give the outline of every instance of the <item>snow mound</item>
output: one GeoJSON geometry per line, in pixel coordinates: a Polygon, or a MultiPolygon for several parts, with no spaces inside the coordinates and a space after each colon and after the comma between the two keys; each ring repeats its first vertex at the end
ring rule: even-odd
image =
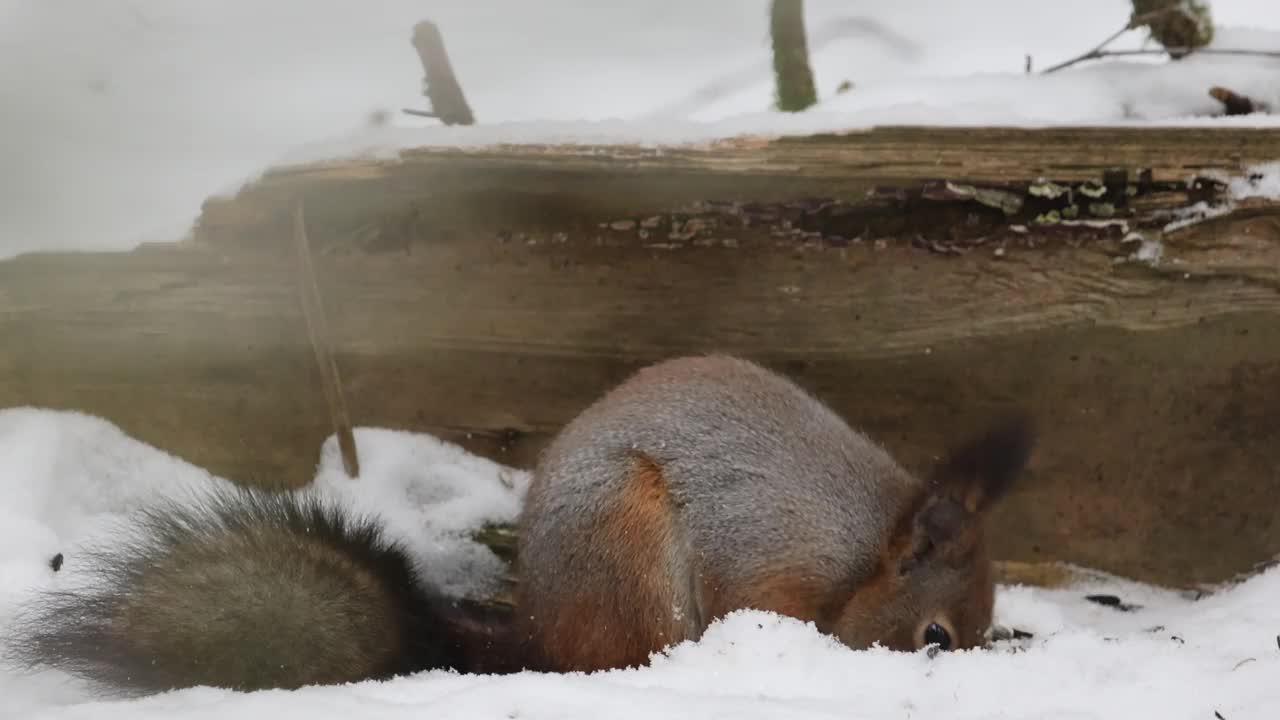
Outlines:
{"type": "Polygon", "coordinates": [[[336,439],[332,437],[322,447],[321,460],[314,486],[324,495],[338,499],[345,505],[382,518],[390,536],[402,542],[416,558],[419,571],[425,579],[453,595],[484,597],[495,591],[504,565],[489,549],[468,539],[468,533],[487,524],[515,521],[529,478],[527,473],[493,463],[431,436],[384,429],[356,428],[355,439],[361,461],[360,478],[354,481],[344,471],[336,439]]]}

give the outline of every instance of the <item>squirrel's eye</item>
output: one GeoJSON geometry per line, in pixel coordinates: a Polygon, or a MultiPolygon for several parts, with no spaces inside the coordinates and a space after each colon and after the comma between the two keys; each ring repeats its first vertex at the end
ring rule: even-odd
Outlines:
{"type": "Polygon", "coordinates": [[[931,623],[923,630],[923,642],[925,646],[935,645],[940,649],[944,651],[950,649],[952,643],[952,639],[949,632],[938,623],[931,623]]]}

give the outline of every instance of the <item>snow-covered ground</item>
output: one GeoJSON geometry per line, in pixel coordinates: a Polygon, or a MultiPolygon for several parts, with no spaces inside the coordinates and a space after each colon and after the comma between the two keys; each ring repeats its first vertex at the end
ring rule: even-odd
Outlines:
{"type": "MultiPolygon", "coordinates": [[[[28,674],[0,668],[0,718],[24,720],[234,718],[241,720],[508,718],[735,718],[896,718],[965,720],[969,718],[1213,720],[1271,720],[1280,716],[1280,568],[1198,601],[1173,592],[1106,578],[1068,589],[1000,588],[996,622],[1035,634],[990,650],[937,655],[850,651],[799,622],[759,612],[736,613],[712,627],[700,642],[677,646],[645,668],[584,675],[465,676],[437,671],[385,682],[244,694],[199,687],[135,700],[97,702],[78,682],[55,671],[28,674]],[[1112,593],[1136,608],[1126,612],[1083,600],[1089,593],[1112,593]]],[[[0,642],[15,605],[35,588],[75,581],[80,543],[109,544],[125,513],[160,494],[187,494],[225,481],[124,435],[106,421],[73,413],[26,409],[0,410],[0,642]],[[55,575],[47,564],[56,552],[66,552],[65,566],[55,575]]],[[[364,470],[359,482],[345,478],[332,438],[321,451],[316,486],[355,506],[380,513],[437,580],[457,591],[482,592],[500,567],[487,550],[462,537],[465,530],[482,522],[509,519],[516,513],[528,476],[473,457],[431,437],[363,428],[356,433],[364,470]]]]}
{"type": "MultiPolygon", "coordinates": [[[[1040,1],[808,0],[806,9],[821,105],[800,118],[772,114],[765,0],[650,0],[624,3],[587,0],[220,0],[0,0],[0,250],[0,258],[29,250],[130,248],[140,242],[180,240],[208,195],[228,191],[277,161],[410,145],[539,140],[672,142],[749,132],[782,133],[894,123],[1203,123],[1216,104],[1206,94],[1213,83],[1280,102],[1280,59],[1202,57],[1175,64],[1147,59],[1086,65],[1047,78],[1022,74],[1027,53],[1040,68],[1082,52],[1125,23],[1127,0],[1040,1]],[[401,107],[422,107],[419,63],[408,42],[411,26],[425,17],[437,21],[481,127],[447,130],[398,113],[401,107]],[[733,91],[709,103],[691,100],[702,88],[721,80],[733,91]],[[395,127],[368,133],[367,120],[374,110],[390,110],[395,127]],[[855,90],[836,97],[834,90],[846,78],[855,90]]],[[[1280,4],[1270,0],[1212,0],[1219,46],[1280,50],[1280,4]]],[[[1246,117],[1212,122],[1275,127],[1276,117],[1246,117]]],[[[1139,48],[1144,33],[1135,31],[1117,41],[1115,48],[1139,48]]]]}
{"type": "MultiPolygon", "coordinates": [[[[129,248],[141,242],[179,240],[209,195],[230,191],[269,165],[431,144],[464,145],[498,142],[689,142],[745,133],[783,134],[890,124],[1221,124],[1280,129],[1276,116],[1215,119],[1207,88],[1218,83],[1280,106],[1280,60],[1201,56],[1176,63],[1147,59],[1086,64],[1048,77],[1023,74],[1026,54],[1040,67],[1076,55],[1124,24],[1125,0],[966,0],[810,0],[806,5],[821,104],[803,116],[772,114],[765,0],[648,0],[641,2],[470,0],[0,0],[0,258],[32,250],[129,248]],[[401,107],[421,107],[419,65],[407,39],[413,23],[426,17],[438,22],[480,126],[444,129],[397,113],[401,107]],[[725,78],[732,89],[709,102],[695,99],[700,89],[725,78]],[[369,127],[371,112],[391,111],[391,126],[369,127]],[[833,94],[846,78],[854,91],[833,94]]],[[[1002,587],[997,622],[1035,633],[1018,647],[936,656],[847,651],[798,622],[757,613],[738,613],[643,669],[591,675],[479,677],[434,673],[382,683],[252,694],[196,689],[133,701],[97,703],[78,682],[54,671],[29,674],[0,668],[0,720],[15,718],[559,718],[1135,718],[1280,718],[1280,569],[1199,601],[1113,579],[1061,591],[1002,587]],[[1126,613],[1082,600],[1091,592],[1116,594],[1142,609],[1126,613]]],[[[79,542],[112,543],[117,525],[130,510],[160,495],[195,492],[226,481],[125,436],[107,422],[70,413],[8,408],[0,411],[0,638],[17,603],[33,589],[76,580],[79,542]],[[66,566],[55,576],[47,561],[66,551],[66,566]]],[[[469,526],[515,516],[526,477],[427,437],[364,428],[357,433],[365,473],[357,484],[344,477],[331,443],[321,450],[316,486],[359,508],[378,512],[415,554],[428,577],[453,592],[491,589],[500,565],[488,550],[462,537],[469,526]]],[[[1273,0],[1212,0],[1220,47],[1280,50],[1280,4],[1273,0]]],[[[1270,172],[1252,186],[1237,181],[1236,195],[1278,195],[1280,173],[1270,172]]],[[[1130,33],[1115,48],[1139,48],[1143,34],[1130,33]]]]}

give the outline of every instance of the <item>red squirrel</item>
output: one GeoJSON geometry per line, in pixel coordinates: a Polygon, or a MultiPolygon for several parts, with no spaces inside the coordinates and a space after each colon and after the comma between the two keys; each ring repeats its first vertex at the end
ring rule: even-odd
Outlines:
{"type": "Polygon", "coordinates": [[[880,644],[897,650],[971,648],[980,645],[992,621],[993,581],[982,528],[987,513],[1020,473],[1032,446],[1030,426],[1023,418],[1007,422],[956,449],[925,482],[907,473],[886,452],[792,382],[753,363],[727,356],[679,358],[643,369],[570,422],[543,454],[528,492],[520,522],[519,626],[537,663],[553,670],[591,670],[644,664],[650,654],[676,642],[697,639],[711,622],[733,610],[752,607],[808,621],[854,649],[880,644]]]}
{"type": "Polygon", "coordinates": [[[560,432],[537,462],[519,521],[517,603],[511,615],[470,611],[421,582],[404,547],[384,537],[376,518],[360,517],[306,492],[274,493],[254,489],[215,494],[195,505],[160,503],[143,510],[123,551],[89,554],[98,581],[85,589],[43,592],[25,609],[8,644],[8,657],[25,665],[58,667],[86,678],[112,694],[137,694],[200,685],[250,690],[360,681],[443,667],[466,672],[587,671],[643,665],[654,652],[700,636],[713,621],[737,609],[760,609],[807,621],[854,649],[878,644],[896,650],[972,648],[981,645],[992,620],[993,579],[984,536],[986,515],[1020,474],[1032,447],[1031,426],[1022,418],[1001,424],[954,449],[927,478],[918,479],[900,467],[888,453],[790,380],[748,361],[722,355],[671,359],[641,370],[586,409],[560,432]]]}

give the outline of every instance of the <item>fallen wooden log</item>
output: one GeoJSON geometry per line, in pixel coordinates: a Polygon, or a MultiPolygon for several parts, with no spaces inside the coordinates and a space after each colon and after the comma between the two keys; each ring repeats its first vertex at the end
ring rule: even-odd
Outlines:
{"type": "Polygon", "coordinates": [[[992,539],[999,558],[1020,562],[1065,561],[1177,586],[1224,579],[1280,551],[1274,504],[1280,478],[1280,203],[1263,199],[1229,202],[1216,174],[1244,174],[1252,164],[1280,157],[1280,134],[1236,129],[883,129],[867,132],[770,141],[747,138],[696,148],[514,146],[407,150],[398,159],[349,161],[274,170],[233,196],[208,201],[189,242],[117,254],[38,254],[0,264],[0,404],[78,409],[105,417],[135,436],[235,480],[285,488],[307,482],[331,425],[295,288],[291,209],[304,200],[315,267],[352,423],[431,432],[507,464],[528,468],[551,435],[595,397],[642,364],[677,354],[716,350],[753,357],[796,378],[916,469],[998,412],[1020,405],[1036,414],[1044,435],[1026,481],[996,516],[992,539]]]}

